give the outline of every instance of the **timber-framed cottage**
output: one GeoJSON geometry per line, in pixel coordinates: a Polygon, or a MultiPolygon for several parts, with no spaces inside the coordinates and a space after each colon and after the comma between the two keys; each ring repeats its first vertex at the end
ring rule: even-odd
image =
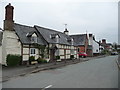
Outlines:
{"type": "Polygon", "coordinates": [[[34,56],[35,58],[36,59],[43,56],[41,55],[44,54],[44,58],[49,61],[54,61],[56,56],[60,56],[60,59],[69,59],[71,55],[74,55],[74,58],[78,58],[77,51],[77,46],[74,41],[69,35],[69,30],[68,32],[67,27],[64,32],[59,32],[56,30],[54,30],[38,26],[34,25],[32,28],[32,26],[28,26],[15,23],[13,19],[14,13],[14,7],[10,4],[5,7],[5,16],[3,32],[2,47],[2,64],[6,64],[6,58],[8,54],[17,54],[21,56],[22,56],[22,64],[26,64],[28,61],[30,56],[34,56]],[[44,48],[44,53],[43,51],[44,48]]]}

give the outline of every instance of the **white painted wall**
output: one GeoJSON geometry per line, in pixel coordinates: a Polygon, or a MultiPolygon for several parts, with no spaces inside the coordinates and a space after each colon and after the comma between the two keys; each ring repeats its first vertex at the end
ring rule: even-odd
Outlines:
{"type": "Polygon", "coordinates": [[[29,59],[29,55],[23,55],[23,61],[28,61],[29,59]]]}
{"type": "Polygon", "coordinates": [[[93,41],[93,34],[90,38],[89,36],[89,45],[92,45],[93,49],[93,53],[100,53],[99,49],[99,45],[97,42],[96,43],[94,39],[93,41]]]}
{"type": "Polygon", "coordinates": [[[23,48],[23,54],[29,54],[29,48],[23,48]]]}
{"type": "MultiPolygon", "coordinates": [[[[29,49],[30,48],[23,48],[23,61],[28,61],[29,60],[29,56],[34,56],[32,55],[28,55],[30,54],[29,49]]],[[[36,60],[37,58],[38,60],[39,55],[39,51],[36,47],[35,50],[35,56],[34,54],[36,60]]]]}
{"type": "Polygon", "coordinates": [[[35,60],[39,58],[39,51],[36,47],[35,52],[35,60]]]}
{"type": "Polygon", "coordinates": [[[93,53],[100,53],[99,48],[99,44],[93,40],[93,53]]]}
{"type": "Polygon", "coordinates": [[[111,45],[109,51],[112,51],[112,47],[111,45]]]}
{"type": "Polygon", "coordinates": [[[93,45],[93,37],[89,37],[89,45],[93,45]]]}
{"type": "Polygon", "coordinates": [[[11,31],[5,30],[4,32],[3,30],[3,35],[2,48],[2,64],[6,64],[6,56],[9,54],[17,54],[21,55],[21,44],[19,40],[18,42],[18,38],[16,34],[15,35],[15,31],[11,31]]]}
{"type": "Polygon", "coordinates": [[[63,55],[64,55],[64,49],[60,49],[59,51],[60,53],[58,54],[63,55]]]}
{"type": "Polygon", "coordinates": [[[29,48],[23,48],[23,61],[28,61],[29,59],[29,48]]]}

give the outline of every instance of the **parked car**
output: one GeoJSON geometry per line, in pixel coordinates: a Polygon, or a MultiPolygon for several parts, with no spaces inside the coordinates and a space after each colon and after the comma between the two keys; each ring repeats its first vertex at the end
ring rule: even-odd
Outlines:
{"type": "Polygon", "coordinates": [[[111,52],[111,55],[118,55],[118,52],[111,52]]]}
{"type": "Polygon", "coordinates": [[[88,55],[84,52],[81,52],[78,54],[79,56],[80,57],[86,58],[87,56],[88,55]]]}

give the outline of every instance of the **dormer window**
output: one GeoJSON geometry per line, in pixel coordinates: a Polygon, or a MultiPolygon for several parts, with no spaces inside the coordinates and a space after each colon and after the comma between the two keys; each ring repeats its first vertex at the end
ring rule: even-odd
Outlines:
{"type": "Polygon", "coordinates": [[[73,46],[74,42],[73,38],[71,38],[71,39],[71,43],[73,46]]]}
{"type": "Polygon", "coordinates": [[[33,43],[37,43],[37,37],[33,36],[31,38],[31,42],[33,43]]]}
{"type": "Polygon", "coordinates": [[[56,41],[56,43],[59,43],[59,38],[60,38],[59,34],[52,34],[51,33],[50,38],[56,41]]]}
{"type": "Polygon", "coordinates": [[[25,35],[30,39],[31,43],[37,43],[37,35],[35,31],[31,32],[30,32],[25,35]]]}
{"type": "Polygon", "coordinates": [[[32,44],[33,43],[37,43],[37,36],[35,32],[33,35],[32,33],[31,39],[32,44]]]}
{"type": "Polygon", "coordinates": [[[67,38],[67,40],[72,46],[74,43],[74,42],[73,38],[67,38]]]}
{"type": "Polygon", "coordinates": [[[59,35],[56,35],[56,43],[59,43],[59,35]]]}

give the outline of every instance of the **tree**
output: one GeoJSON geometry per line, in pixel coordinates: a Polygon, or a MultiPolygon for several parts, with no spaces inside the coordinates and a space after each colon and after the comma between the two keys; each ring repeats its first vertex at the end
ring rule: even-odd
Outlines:
{"type": "Polygon", "coordinates": [[[114,41],[113,46],[114,50],[117,50],[117,43],[115,42],[114,41]]]}

